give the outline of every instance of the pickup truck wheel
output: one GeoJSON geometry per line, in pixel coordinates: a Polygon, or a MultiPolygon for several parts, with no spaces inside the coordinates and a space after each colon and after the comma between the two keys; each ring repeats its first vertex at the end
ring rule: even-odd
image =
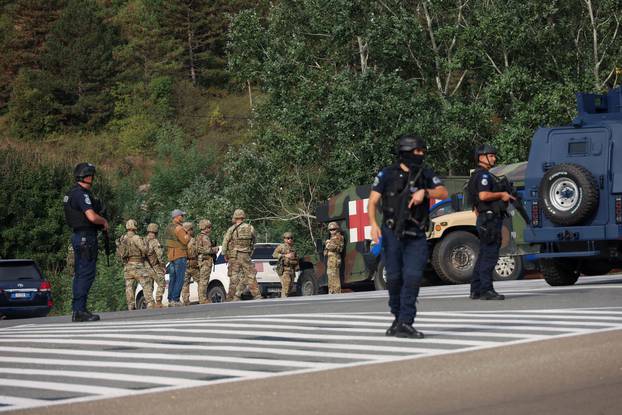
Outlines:
{"type": "Polygon", "coordinates": [[[435,245],[432,256],[432,264],[439,278],[445,282],[453,284],[458,284],[467,283],[471,280],[474,267],[479,251],[479,239],[472,233],[465,231],[455,231],[447,235],[439,242],[435,245]]]}
{"type": "Polygon", "coordinates": [[[298,280],[299,292],[299,296],[305,296],[316,295],[318,292],[318,287],[312,270],[304,270],[301,274],[298,280]]]}
{"type": "Polygon", "coordinates": [[[220,303],[225,301],[227,293],[225,292],[224,287],[219,284],[212,285],[214,286],[208,288],[207,295],[208,299],[213,303],[220,303]]]}
{"type": "Polygon", "coordinates": [[[145,309],[147,308],[147,304],[145,300],[144,296],[141,291],[136,299],[136,309],[140,310],[141,309],[145,309]]]}
{"type": "Polygon", "coordinates": [[[375,290],[386,290],[386,272],[383,261],[381,261],[378,266],[374,275],[374,284],[375,290]]]}
{"type": "Polygon", "coordinates": [[[592,174],[585,167],[574,164],[562,164],[551,167],[544,175],[540,184],[539,194],[540,202],[546,217],[555,224],[567,226],[579,224],[592,215],[598,205],[599,193],[598,185],[592,174]]]}
{"type": "Polygon", "coordinates": [[[493,281],[503,281],[516,280],[522,278],[523,270],[522,261],[521,257],[515,256],[500,256],[493,272],[493,281]]]}
{"type": "Polygon", "coordinates": [[[575,284],[579,277],[579,273],[576,269],[574,261],[569,261],[563,263],[557,260],[551,259],[542,259],[540,262],[543,275],[546,282],[552,286],[566,286],[575,284]]]}

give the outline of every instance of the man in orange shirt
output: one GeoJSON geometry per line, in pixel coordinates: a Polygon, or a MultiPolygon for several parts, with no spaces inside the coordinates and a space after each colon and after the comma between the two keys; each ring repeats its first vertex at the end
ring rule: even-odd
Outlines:
{"type": "Polygon", "coordinates": [[[169,276],[169,286],[168,295],[169,307],[181,306],[180,297],[187,266],[187,247],[191,237],[182,225],[186,213],[178,209],[176,209],[171,212],[172,222],[166,229],[166,237],[167,254],[169,262],[168,268],[169,276]]]}

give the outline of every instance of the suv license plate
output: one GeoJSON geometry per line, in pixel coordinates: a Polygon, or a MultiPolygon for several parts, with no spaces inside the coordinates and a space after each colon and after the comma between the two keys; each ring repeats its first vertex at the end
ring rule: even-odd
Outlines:
{"type": "Polygon", "coordinates": [[[12,293],[11,296],[12,299],[24,298],[28,298],[30,297],[30,293],[20,292],[16,292],[18,293],[12,293]]]}
{"type": "Polygon", "coordinates": [[[268,287],[267,292],[272,293],[280,293],[281,291],[281,289],[279,288],[269,288],[268,287]]]}

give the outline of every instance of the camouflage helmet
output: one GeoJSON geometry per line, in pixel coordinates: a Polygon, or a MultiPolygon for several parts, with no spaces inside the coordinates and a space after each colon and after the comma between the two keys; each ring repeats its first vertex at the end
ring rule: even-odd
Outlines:
{"type": "Polygon", "coordinates": [[[284,239],[291,238],[293,239],[293,235],[292,232],[285,232],[283,235],[283,237],[284,239]]]}
{"type": "Polygon", "coordinates": [[[210,221],[207,219],[201,219],[199,223],[199,227],[201,230],[205,229],[212,226],[211,221],[210,221]]]}
{"type": "Polygon", "coordinates": [[[132,219],[129,219],[126,223],[125,227],[126,227],[127,230],[137,230],[138,226],[136,221],[132,219]]]}
{"type": "Polygon", "coordinates": [[[183,228],[187,231],[193,230],[193,223],[191,222],[183,222],[182,225],[183,228]]]}
{"type": "Polygon", "coordinates": [[[333,222],[335,221],[329,223],[328,228],[330,230],[336,229],[340,229],[340,227],[337,222],[333,222]]]}
{"type": "Polygon", "coordinates": [[[158,233],[159,229],[159,228],[158,224],[154,223],[150,223],[147,227],[147,232],[149,232],[158,233]]]}
{"type": "Polygon", "coordinates": [[[236,209],[233,214],[232,220],[233,219],[245,219],[246,217],[245,212],[241,209],[236,209]]]}
{"type": "Polygon", "coordinates": [[[84,162],[86,163],[80,163],[75,166],[74,171],[74,176],[76,180],[81,181],[86,177],[95,175],[96,171],[95,165],[88,163],[84,162]]]}

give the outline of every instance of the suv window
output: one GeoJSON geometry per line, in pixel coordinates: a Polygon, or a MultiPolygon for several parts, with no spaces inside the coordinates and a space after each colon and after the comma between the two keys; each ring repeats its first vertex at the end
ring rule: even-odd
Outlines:
{"type": "Polygon", "coordinates": [[[257,246],[256,244],[252,257],[252,259],[273,259],[272,255],[274,251],[278,245],[261,245],[257,246]]]}
{"type": "Polygon", "coordinates": [[[26,261],[0,261],[0,281],[23,280],[41,280],[41,275],[37,267],[34,262],[26,261]]]}

